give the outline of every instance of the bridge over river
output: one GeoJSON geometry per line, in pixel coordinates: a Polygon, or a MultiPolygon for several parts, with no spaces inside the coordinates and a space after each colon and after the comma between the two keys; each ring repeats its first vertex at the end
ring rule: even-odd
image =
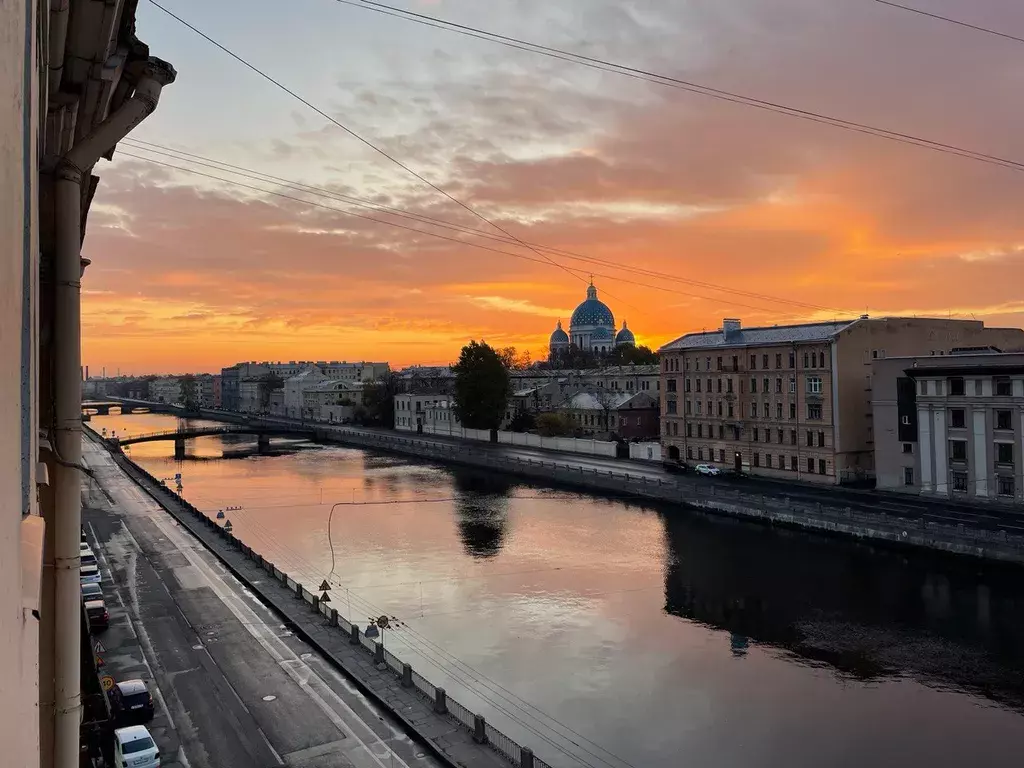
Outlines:
{"type": "Polygon", "coordinates": [[[313,430],[296,427],[228,425],[215,425],[153,432],[121,437],[116,436],[108,438],[110,442],[119,447],[138,443],[174,440],[174,454],[176,459],[185,458],[185,441],[201,437],[224,435],[256,435],[258,443],[258,450],[263,451],[268,450],[271,436],[303,437],[311,439],[315,436],[313,430]]]}

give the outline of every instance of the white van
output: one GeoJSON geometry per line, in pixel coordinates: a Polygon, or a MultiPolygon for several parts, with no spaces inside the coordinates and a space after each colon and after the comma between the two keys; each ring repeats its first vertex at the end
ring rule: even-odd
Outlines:
{"type": "Polygon", "coordinates": [[[135,725],[114,730],[114,762],[115,768],[160,768],[160,755],[158,749],[147,728],[141,725],[135,725]]]}

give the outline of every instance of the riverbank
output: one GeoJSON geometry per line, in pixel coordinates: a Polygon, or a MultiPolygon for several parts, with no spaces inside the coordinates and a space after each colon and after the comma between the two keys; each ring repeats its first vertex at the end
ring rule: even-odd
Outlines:
{"type": "Polygon", "coordinates": [[[545,762],[451,698],[389,652],[380,643],[365,636],[333,608],[319,600],[319,593],[300,583],[172,491],[89,429],[88,437],[106,448],[116,464],[167,513],[207,548],[240,582],[283,620],[288,627],[350,679],[380,707],[390,712],[408,735],[429,748],[445,765],[467,768],[502,768],[506,766],[549,768],[545,762]]]}

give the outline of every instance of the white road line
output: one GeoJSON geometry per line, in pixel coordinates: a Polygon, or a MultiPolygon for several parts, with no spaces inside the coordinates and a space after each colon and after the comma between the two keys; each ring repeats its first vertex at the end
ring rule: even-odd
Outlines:
{"type": "Polygon", "coordinates": [[[275,630],[246,603],[241,596],[227,586],[225,578],[235,579],[228,573],[222,578],[198,552],[198,547],[192,544],[192,535],[170,520],[166,512],[151,499],[143,494],[134,482],[128,477],[129,486],[117,489],[129,496],[135,496],[150,520],[194,567],[200,576],[249,632],[336,726],[340,732],[353,738],[379,768],[390,768],[393,764],[410,768],[408,764],[388,746],[372,728],[308,665],[297,656],[277,635],[275,630]],[[339,714],[338,708],[348,713],[352,719],[361,724],[372,737],[371,744],[384,748],[385,754],[379,757],[370,747],[339,714]],[[313,684],[326,692],[326,698],[315,689],[313,684]],[[387,767],[380,757],[390,758],[387,767]]]}

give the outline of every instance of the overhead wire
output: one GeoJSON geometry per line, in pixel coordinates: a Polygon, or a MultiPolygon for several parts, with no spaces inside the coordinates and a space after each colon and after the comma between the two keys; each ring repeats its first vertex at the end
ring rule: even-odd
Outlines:
{"type": "MultiPolygon", "coordinates": [[[[268,180],[296,190],[348,203],[355,206],[414,220],[422,223],[442,227],[506,244],[516,244],[513,240],[445,220],[378,203],[367,199],[339,193],[323,188],[272,175],[253,169],[224,162],[201,155],[149,142],[127,138],[121,143],[136,149],[218,170],[222,170],[255,180],[268,180]]],[[[642,267],[630,266],[573,251],[531,243],[535,247],[550,253],[619,270],[672,281],[754,299],[838,314],[856,314],[851,311],[724,286],[642,267]]]]}
{"type": "Polygon", "coordinates": [[[1013,160],[899,131],[896,131],[709,86],[691,81],[545,45],[424,14],[369,0],[333,0],[337,3],[448,31],[591,68],[682,90],[716,99],[760,109],[853,132],[866,134],[900,143],[909,144],[941,153],[954,155],[1018,171],[1024,171],[1024,162],[1013,160]]]}
{"type": "Polygon", "coordinates": [[[890,0],[873,0],[878,3],[893,8],[955,25],[1024,44],[1024,37],[1002,32],[986,27],[966,22],[962,20],[894,2],[890,0]]]}
{"type": "MultiPolygon", "coordinates": [[[[264,194],[331,211],[344,215],[413,232],[419,234],[527,261],[543,264],[547,262],[523,254],[496,248],[465,240],[338,208],[302,198],[255,186],[185,167],[128,152],[120,151],[119,155],[155,164],[264,194]]],[[[680,291],[663,285],[645,283],[602,272],[590,271],[563,266],[563,268],[578,273],[587,274],[637,286],[692,298],[696,298],[749,309],[770,314],[779,314],[777,309],[749,304],[719,297],[713,297],[697,293],[680,291]]]]}

